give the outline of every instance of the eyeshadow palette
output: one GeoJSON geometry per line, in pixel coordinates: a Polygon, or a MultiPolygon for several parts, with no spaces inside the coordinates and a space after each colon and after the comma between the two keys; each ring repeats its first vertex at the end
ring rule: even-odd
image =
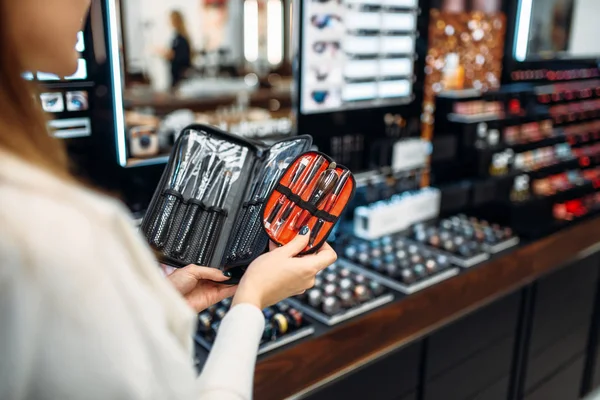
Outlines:
{"type": "Polygon", "coordinates": [[[288,300],[293,306],[303,310],[306,314],[327,325],[332,326],[364,313],[392,301],[394,296],[390,289],[378,278],[374,276],[368,276],[362,269],[341,260],[330,266],[317,275],[315,286],[301,295],[288,300]]]}
{"type": "MultiPolygon", "coordinates": [[[[259,355],[293,342],[314,333],[314,327],[304,318],[304,314],[301,311],[284,301],[273,306],[263,309],[263,314],[265,318],[265,327],[258,351],[259,355]]],[[[198,315],[198,327],[195,340],[206,349],[210,351],[214,342],[221,321],[225,316],[231,305],[231,299],[225,299],[219,303],[210,307],[198,315]]]]}
{"type": "Polygon", "coordinates": [[[452,230],[433,225],[429,226],[425,224],[421,223],[413,227],[411,233],[411,239],[418,243],[435,249],[445,255],[455,264],[465,268],[473,266],[488,259],[489,255],[486,251],[484,245],[476,240],[469,238],[467,234],[458,233],[452,230]]]}
{"type": "Polygon", "coordinates": [[[343,256],[350,261],[359,265],[366,269],[365,275],[379,279],[388,286],[403,293],[410,294],[426,288],[458,274],[461,270],[452,263],[450,257],[435,251],[421,244],[412,242],[402,235],[393,235],[370,241],[356,239],[344,249],[343,256]]]}
{"type": "Polygon", "coordinates": [[[516,236],[511,228],[501,226],[497,224],[493,224],[485,220],[467,216],[463,214],[461,214],[439,221],[439,226],[443,229],[450,230],[463,236],[470,240],[475,240],[483,245],[484,250],[489,253],[494,254],[515,246],[519,243],[520,239],[516,236]]]}
{"type": "Polygon", "coordinates": [[[492,224],[486,221],[460,214],[452,217],[440,220],[433,224],[421,223],[416,225],[412,228],[411,237],[415,241],[432,247],[449,256],[454,263],[463,267],[470,267],[488,259],[489,255],[505,250],[518,244],[519,239],[510,228],[492,224]]]}

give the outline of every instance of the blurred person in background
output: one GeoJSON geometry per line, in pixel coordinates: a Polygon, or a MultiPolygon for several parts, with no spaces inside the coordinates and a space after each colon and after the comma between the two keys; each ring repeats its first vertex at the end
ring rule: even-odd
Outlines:
{"type": "Polygon", "coordinates": [[[162,51],[162,56],[170,63],[171,83],[171,88],[176,88],[191,67],[192,51],[190,37],[182,13],[175,10],[170,13],[170,22],[174,32],[174,37],[171,43],[170,49],[162,51]]]}
{"type": "Polygon", "coordinates": [[[89,0],[0,0],[0,205],[0,381],[0,399],[18,400],[195,399],[250,399],[257,351],[264,327],[262,308],[312,287],[317,272],[335,261],[336,254],[327,244],[316,254],[300,257],[295,256],[308,244],[310,230],[306,226],[291,243],[263,255],[250,264],[238,287],[216,283],[228,280],[227,275],[216,269],[193,265],[177,270],[166,279],[148,247],[136,231],[123,205],[77,183],[68,171],[68,161],[63,144],[48,134],[45,119],[32,84],[21,77],[25,71],[42,71],[68,77],[77,69],[76,34],[82,29],[89,6],[89,0]],[[232,307],[221,323],[214,346],[199,378],[193,365],[193,340],[197,313],[222,299],[233,295],[232,307]]]}
{"type": "Polygon", "coordinates": [[[563,52],[567,50],[570,36],[573,11],[573,0],[560,0],[555,3],[552,11],[550,31],[551,45],[551,50],[554,52],[563,52]]]}

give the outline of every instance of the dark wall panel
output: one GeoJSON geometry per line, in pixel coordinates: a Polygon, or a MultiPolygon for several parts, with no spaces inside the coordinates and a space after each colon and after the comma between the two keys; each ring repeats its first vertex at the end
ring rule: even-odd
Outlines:
{"type": "Polygon", "coordinates": [[[457,364],[464,361],[473,355],[487,348],[502,339],[515,333],[519,307],[520,293],[515,293],[481,309],[459,320],[431,335],[428,341],[428,355],[425,379],[429,380],[457,364]]]}
{"type": "Polygon", "coordinates": [[[506,376],[510,374],[514,345],[514,335],[501,340],[484,350],[477,353],[467,360],[454,366],[436,378],[425,382],[424,395],[424,400],[457,399],[464,399],[473,397],[506,376]]]}
{"type": "Polygon", "coordinates": [[[334,399],[355,400],[373,399],[382,400],[398,400],[408,396],[409,400],[413,397],[418,385],[421,353],[421,344],[417,343],[394,353],[381,360],[369,365],[338,380],[305,398],[311,400],[330,400],[334,399]]]}
{"type": "Polygon", "coordinates": [[[584,368],[584,357],[582,356],[571,363],[541,384],[525,396],[525,400],[578,400],[581,386],[581,380],[584,368]]]}

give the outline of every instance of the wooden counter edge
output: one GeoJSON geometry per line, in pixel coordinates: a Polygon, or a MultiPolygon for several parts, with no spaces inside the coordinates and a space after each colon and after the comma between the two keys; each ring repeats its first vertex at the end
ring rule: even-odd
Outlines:
{"type": "Polygon", "coordinates": [[[522,247],[483,264],[455,277],[337,327],[321,336],[315,337],[283,351],[274,354],[259,362],[256,367],[254,397],[259,400],[283,399],[318,387],[336,377],[351,371],[415,340],[447,323],[504,295],[520,288],[578,256],[600,242],[600,217],[596,217],[522,247]]]}

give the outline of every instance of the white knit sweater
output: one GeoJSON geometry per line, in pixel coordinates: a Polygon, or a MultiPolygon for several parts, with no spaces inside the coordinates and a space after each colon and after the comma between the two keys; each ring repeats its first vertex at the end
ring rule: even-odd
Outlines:
{"type": "Polygon", "coordinates": [[[250,399],[257,348],[265,323],[259,308],[245,304],[234,307],[222,322],[218,337],[201,376],[197,379],[192,360],[192,337],[195,327],[195,315],[162,274],[148,247],[134,229],[124,207],[117,202],[77,186],[65,183],[49,174],[10,155],[0,152],[0,400],[38,399],[66,400],[149,399],[250,399]]]}

